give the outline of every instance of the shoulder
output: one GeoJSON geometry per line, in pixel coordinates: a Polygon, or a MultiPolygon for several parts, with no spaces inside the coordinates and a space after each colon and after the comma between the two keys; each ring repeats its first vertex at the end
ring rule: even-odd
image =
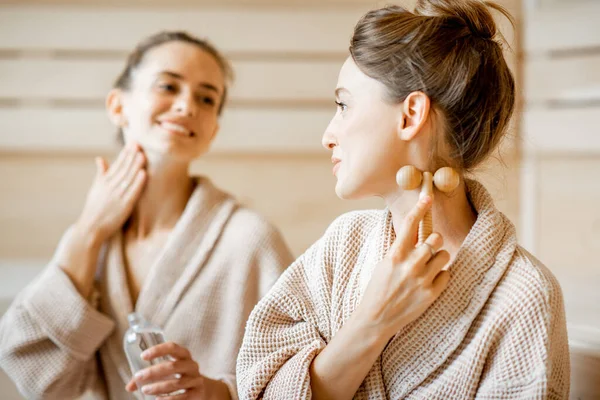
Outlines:
{"type": "Polygon", "coordinates": [[[238,248],[241,252],[246,254],[250,253],[259,258],[273,258],[276,263],[289,264],[292,260],[291,253],[279,229],[261,214],[253,210],[240,205],[233,212],[230,218],[223,234],[223,238],[227,245],[233,248],[238,248]]]}
{"type": "Polygon", "coordinates": [[[522,247],[517,246],[513,262],[509,271],[512,275],[515,283],[519,282],[524,294],[528,296],[538,298],[546,304],[551,306],[558,302],[562,303],[562,291],[559,282],[553,273],[538,259],[522,247]]]}
{"type": "Polygon", "coordinates": [[[226,236],[242,236],[246,238],[246,243],[248,239],[257,238],[263,238],[272,234],[278,234],[277,229],[263,216],[259,213],[243,205],[235,195],[217,186],[212,180],[205,176],[194,176],[193,178],[197,184],[197,190],[202,193],[202,197],[210,200],[200,200],[194,206],[199,208],[206,207],[217,209],[222,206],[227,205],[232,206],[224,227],[226,236]]]}
{"type": "Polygon", "coordinates": [[[238,235],[240,235],[260,240],[263,240],[272,236],[280,234],[278,229],[264,216],[253,210],[243,206],[238,206],[233,212],[229,221],[228,227],[236,231],[238,235]]]}
{"type": "Polygon", "coordinates": [[[564,312],[563,296],[559,282],[554,275],[541,261],[521,247],[517,246],[511,263],[505,275],[497,287],[496,296],[505,300],[504,304],[510,309],[510,314],[516,318],[533,318],[546,325],[557,314],[564,312]]]}

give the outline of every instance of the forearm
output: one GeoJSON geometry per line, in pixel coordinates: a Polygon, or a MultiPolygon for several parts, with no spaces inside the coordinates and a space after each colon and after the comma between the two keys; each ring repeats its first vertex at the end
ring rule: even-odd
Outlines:
{"type": "Polygon", "coordinates": [[[388,338],[379,331],[374,324],[369,325],[360,322],[354,314],[313,361],[310,369],[311,387],[314,399],[352,399],[375,362],[387,344],[388,338]]]}
{"type": "Polygon", "coordinates": [[[77,290],[83,298],[89,299],[93,286],[97,262],[102,242],[99,237],[92,229],[88,228],[83,224],[75,224],[67,241],[57,255],[58,263],[63,270],[73,283],[77,290]]]}

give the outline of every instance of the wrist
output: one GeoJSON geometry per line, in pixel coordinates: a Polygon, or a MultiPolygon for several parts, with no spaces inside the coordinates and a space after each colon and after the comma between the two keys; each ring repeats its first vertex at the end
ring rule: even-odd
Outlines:
{"type": "Polygon", "coordinates": [[[384,315],[389,313],[382,309],[380,312],[375,312],[369,307],[362,303],[357,308],[351,317],[357,325],[359,325],[366,339],[371,339],[374,343],[375,346],[383,344],[383,347],[394,337],[399,330],[406,325],[406,322],[401,319],[397,318],[390,320],[389,316],[384,315]]]}
{"type": "Polygon", "coordinates": [[[386,333],[387,331],[382,325],[369,318],[365,318],[360,312],[355,312],[346,323],[347,329],[351,330],[358,343],[362,343],[366,351],[371,354],[374,353],[380,354],[382,352],[389,340],[394,335],[386,333]]]}
{"type": "Polygon", "coordinates": [[[102,244],[106,239],[101,233],[93,224],[86,222],[82,220],[78,220],[73,227],[73,234],[78,243],[79,243],[87,250],[95,250],[99,249],[102,244]]]}
{"type": "Polygon", "coordinates": [[[203,399],[220,400],[227,400],[231,399],[229,388],[223,381],[219,380],[212,379],[204,376],[203,389],[203,399]]]}

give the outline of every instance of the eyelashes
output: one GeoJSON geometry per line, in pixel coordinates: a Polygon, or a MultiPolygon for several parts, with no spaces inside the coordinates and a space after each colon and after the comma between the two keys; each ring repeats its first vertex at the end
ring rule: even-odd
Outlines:
{"type": "MultiPolygon", "coordinates": [[[[179,91],[179,87],[177,85],[169,83],[160,83],[157,87],[160,91],[164,93],[175,94],[179,91]]],[[[195,99],[198,104],[202,104],[207,105],[212,107],[216,105],[218,101],[212,97],[204,95],[195,95],[195,99]]]]}
{"type": "Polygon", "coordinates": [[[158,88],[164,91],[170,92],[174,92],[176,89],[175,85],[169,84],[160,84],[158,88]]]}
{"type": "Polygon", "coordinates": [[[339,109],[343,112],[347,110],[347,105],[345,103],[341,102],[335,101],[335,103],[339,109]]]}
{"type": "Polygon", "coordinates": [[[200,100],[204,103],[208,105],[213,106],[217,103],[216,102],[213,98],[207,97],[201,97],[200,100]]]}

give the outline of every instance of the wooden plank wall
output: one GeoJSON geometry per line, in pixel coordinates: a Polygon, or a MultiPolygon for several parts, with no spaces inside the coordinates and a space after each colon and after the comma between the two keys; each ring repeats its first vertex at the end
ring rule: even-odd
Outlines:
{"type": "MultiPolygon", "coordinates": [[[[194,166],[192,171],[209,175],[220,187],[230,191],[278,225],[296,256],[317,239],[336,216],[351,209],[382,207],[379,199],[345,202],[336,198],[329,157],[320,144],[321,136],[335,110],[333,95],[339,69],[346,57],[349,37],[358,18],[380,0],[177,0],[116,1],[68,0],[3,0],[0,7],[0,314],[20,287],[26,284],[50,257],[62,232],[78,215],[94,172],[93,157],[98,154],[113,157],[118,149],[114,131],[104,113],[104,97],[123,64],[126,55],[140,38],[163,29],[187,30],[202,37],[209,37],[232,61],[237,77],[231,93],[230,104],[223,117],[221,131],[212,151],[194,166]]],[[[514,221],[519,224],[519,147],[517,115],[511,137],[503,147],[501,156],[477,171],[496,197],[499,207],[514,221]]],[[[502,27],[511,45],[506,56],[519,77],[519,39],[504,21],[502,27]]],[[[506,4],[520,21],[520,0],[503,0],[506,4]]],[[[0,381],[2,399],[11,399],[7,386],[0,381]]],[[[414,0],[403,1],[410,7],[414,0]]]]}
{"type": "MultiPolygon", "coordinates": [[[[77,215],[93,171],[92,157],[97,154],[113,155],[117,148],[113,130],[105,115],[103,98],[123,64],[125,55],[141,37],[161,29],[184,29],[201,36],[207,36],[231,58],[237,74],[229,107],[223,116],[222,129],[211,153],[195,166],[194,170],[210,175],[218,184],[231,191],[262,212],[281,228],[295,253],[299,253],[315,240],[334,217],[347,210],[382,205],[377,199],[344,203],[335,197],[328,158],[320,146],[320,137],[334,111],[332,96],[339,68],[346,55],[348,40],[355,22],[373,2],[351,2],[344,8],[330,6],[341,2],[332,1],[310,6],[259,6],[197,7],[190,10],[59,5],[15,6],[3,6],[0,10],[0,189],[3,194],[0,204],[0,224],[4,227],[0,244],[0,259],[44,259],[49,257],[60,234],[77,215]],[[248,164],[255,168],[250,179],[248,164]]],[[[508,196],[506,175],[516,178],[513,153],[504,158],[512,168],[484,167],[481,174],[497,193],[500,204],[514,220],[518,218],[518,196],[508,196]]]]}
{"type": "Polygon", "coordinates": [[[550,268],[560,281],[564,293],[572,354],[572,398],[600,398],[600,373],[597,368],[600,362],[600,266],[597,255],[600,248],[600,146],[600,129],[597,121],[600,114],[600,4],[592,2],[552,1],[531,2],[525,17],[525,47],[524,78],[525,108],[522,128],[523,142],[521,201],[521,230],[526,246],[550,268]]]}
{"type": "Polygon", "coordinates": [[[0,222],[3,227],[0,255],[3,259],[47,258],[64,228],[76,217],[93,173],[92,155],[114,154],[117,148],[113,130],[104,113],[104,98],[114,78],[123,66],[125,55],[139,39],[160,29],[184,29],[200,36],[209,36],[232,60],[237,76],[231,95],[231,105],[223,115],[222,129],[211,153],[194,167],[195,171],[208,174],[220,185],[263,213],[281,228],[296,254],[313,242],[336,215],[351,208],[380,205],[376,200],[347,204],[336,199],[327,155],[320,147],[321,134],[335,110],[332,94],[353,25],[367,7],[354,5],[343,10],[314,6],[310,8],[252,8],[236,7],[184,10],[101,8],[47,5],[34,7],[6,6],[0,10],[0,174],[0,190],[3,194],[0,209],[0,222]]]}

